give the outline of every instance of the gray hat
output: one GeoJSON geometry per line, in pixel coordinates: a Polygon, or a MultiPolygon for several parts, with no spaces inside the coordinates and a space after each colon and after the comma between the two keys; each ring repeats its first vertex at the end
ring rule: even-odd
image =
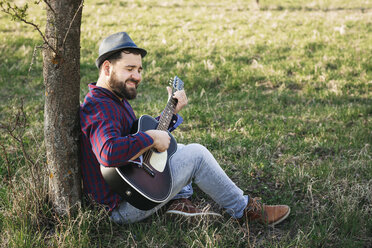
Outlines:
{"type": "Polygon", "coordinates": [[[116,52],[126,48],[136,49],[140,53],[141,57],[145,57],[147,53],[147,51],[141,48],[138,48],[137,46],[129,36],[126,32],[120,32],[109,36],[103,40],[99,48],[99,56],[97,60],[96,61],[96,66],[99,68],[102,63],[110,56],[116,52]]]}

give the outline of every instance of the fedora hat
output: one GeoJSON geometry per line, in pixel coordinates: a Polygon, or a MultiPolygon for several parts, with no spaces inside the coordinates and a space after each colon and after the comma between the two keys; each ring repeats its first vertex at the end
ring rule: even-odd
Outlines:
{"type": "Polygon", "coordinates": [[[120,32],[111,35],[104,39],[101,44],[99,48],[99,56],[97,60],[96,61],[96,66],[99,68],[102,63],[113,54],[123,49],[127,48],[136,49],[140,54],[142,58],[147,54],[147,50],[137,47],[137,46],[129,36],[126,32],[120,32]]]}

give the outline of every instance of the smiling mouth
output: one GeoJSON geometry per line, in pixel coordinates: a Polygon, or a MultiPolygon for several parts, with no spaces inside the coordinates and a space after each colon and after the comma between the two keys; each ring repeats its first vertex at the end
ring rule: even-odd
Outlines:
{"type": "Polygon", "coordinates": [[[138,83],[133,81],[128,81],[127,80],[126,85],[130,87],[135,88],[137,87],[138,83]]]}

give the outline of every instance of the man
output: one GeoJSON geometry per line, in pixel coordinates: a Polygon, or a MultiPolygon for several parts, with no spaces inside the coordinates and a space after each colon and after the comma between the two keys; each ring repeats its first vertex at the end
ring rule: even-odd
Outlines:
{"type": "MultiPolygon", "coordinates": [[[[166,151],[170,143],[170,137],[166,131],[152,130],[130,134],[130,130],[136,118],[132,108],[128,101],[135,98],[137,93],[137,88],[142,78],[142,59],[147,54],[146,50],[139,48],[125,32],[120,32],[112,35],[103,40],[99,49],[99,55],[96,64],[99,69],[99,77],[97,82],[89,85],[90,90],[80,108],[80,114],[82,134],[82,173],[85,192],[97,202],[107,206],[111,214],[111,219],[117,223],[131,223],[142,220],[154,213],[165,204],[165,202],[148,211],[139,210],[131,205],[110,189],[102,177],[100,170],[100,164],[109,167],[123,166],[131,160],[141,164],[140,156],[146,151],[153,148],[161,152],[166,151]]],[[[262,204],[259,199],[243,195],[243,191],[234,184],[221,168],[210,152],[204,146],[197,144],[189,145],[179,145],[177,150],[170,160],[169,164],[172,173],[173,185],[170,198],[173,202],[167,212],[189,216],[214,213],[208,212],[204,213],[194,206],[188,199],[192,194],[191,182],[195,183],[203,191],[230,214],[234,218],[248,221],[257,220],[270,225],[278,224],[290,214],[290,208],[285,205],[277,205],[271,206],[262,204]]],[[[187,105],[187,98],[184,90],[175,92],[174,97],[178,100],[169,129],[172,132],[182,121],[179,111],[187,105]]],[[[170,96],[171,89],[167,88],[170,96]]]]}

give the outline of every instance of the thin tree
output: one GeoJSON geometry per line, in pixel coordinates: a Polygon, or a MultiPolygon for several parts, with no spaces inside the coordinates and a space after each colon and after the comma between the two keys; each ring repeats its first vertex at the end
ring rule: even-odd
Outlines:
{"type": "MultiPolygon", "coordinates": [[[[83,0],[45,0],[47,20],[45,32],[42,32],[38,25],[27,20],[27,14],[28,4],[20,7],[8,0],[0,0],[0,6],[2,11],[12,16],[14,20],[22,21],[36,29],[43,39],[43,73],[45,88],[44,131],[49,179],[49,197],[57,214],[70,214],[73,207],[81,204],[81,182],[79,170],[79,145],[78,141],[79,133],[79,119],[78,115],[80,83],[80,32],[83,4],[83,0]]],[[[31,2],[39,5],[41,0],[31,2]]]]}

